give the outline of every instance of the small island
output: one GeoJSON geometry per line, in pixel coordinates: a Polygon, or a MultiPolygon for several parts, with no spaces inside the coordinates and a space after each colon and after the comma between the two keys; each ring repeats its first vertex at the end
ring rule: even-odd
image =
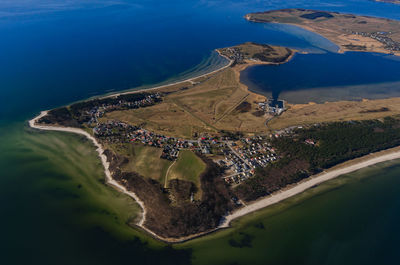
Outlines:
{"type": "Polygon", "coordinates": [[[279,23],[295,25],[319,34],[330,40],[339,46],[341,51],[360,51],[386,53],[396,55],[400,55],[400,21],[381,18],[354,15],[335,12],[301,9],[284,9],[246,14],[245,18],[249,21],[263,23],[279,23]]]}
{"type": "MultiPolygon", "coordinates": [[[[138,220],[130,220],[130,225],[144,230],[156,238],[169,243],[182,242],[228,226],[233,219],[280,201],[337,176],[376,163],[400,157],[399,149],[389,149],[400,146],[400,98],[317,104],[293,105],[276,98],[268,98],[251,92],[240,80],[240,72],[250,65],[263,64],[279,65],[288,62],[297,51],[284,47],[248,42],[236,46],[218,49],[218,53],[230,60],[227,65],[216,71],[180,82],[151,89],[121,93],[92,99],[44,112],[29,122],[32,128],[70,132],[84,135],[94,143],[104,166],[107,183],[135,199],[143,210],[143,215],[138,220]],[[372,153],[381,151],[376,156],[364,157],[372,153]]],[[[264,13],[247,18],[253,21],[265,21],[264,13]]],[[[330,13],[313,14],[319,19],[330,19],[330,13]]],[[[309,11],[292,11],[298,14],[310,14],[309,11]]]]}

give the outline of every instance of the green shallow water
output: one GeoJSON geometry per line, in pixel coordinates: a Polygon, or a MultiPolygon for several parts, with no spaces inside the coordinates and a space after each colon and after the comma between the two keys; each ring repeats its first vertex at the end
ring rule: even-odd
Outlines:
{"type": "Polygon", "coordinates": [[[348,174],[321,185],[300,195],[241,219],[233,224],[234,228],[211,236],[212,240],[202,239],[187,244],[194,248],[193,257],[194,264],[391,264],[400,258],[400,253],[396,250],[400,243],[400,230],[398,226],[400,219],[400,166],[397,161],[390,161],[348,174]],[[250,238],[248,246],[238,247],[232,247],[228,241],[240,242],[246,238],[250,238]]]}
{"type": "Polygon", "coordinates": [[[19,123],[4,126],[0,134],[0,165],[2,178],[0,178],[0,201],[2,209],[0,223],[3,229],[0,251],[4,264],[121,264],[132,260],[133,255],[137,264],[157,264],[162,260],[169,264],[188,264],[191,251],[162,248],[163,244],[152,239],[143,233],[128,226],[128,222],[134,222],[140,215],[140,208],[132,199],[105,185],[103,169],[94,147],[84,138],[73,134],[53,132],[42,132],[31,129],[19,123]]]}
{"type": "Polygon", "coordinates": [[[0,199],[2,207],[1,223],[5,240],[1,242],[0,254],[5,258],[6,264],[217,264],[390,264],[399,259],[396,248],[400,244],[398,224],[400,220],[400,161],[385,162],[335,179],[288,200],[235,221],[233,227],[193,241],[171,247],[156,241],[145,234],[126,225],[140,215],[140,209],[134,201],[105,185],[102,167],[93,146],[84,138],[72,134],[52,132],[37,132],[17,123],[2,128],[0,147],[0,165],[5,176],[0,181],[1,188],[0,199]]]}

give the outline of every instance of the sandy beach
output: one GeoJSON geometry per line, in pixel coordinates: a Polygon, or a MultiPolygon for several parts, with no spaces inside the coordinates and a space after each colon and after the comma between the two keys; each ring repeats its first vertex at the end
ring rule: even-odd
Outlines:
{"type": "Polygon", "coordinates": [[[342,175],[353,172],[366,167],[379,163],[396,159],[400,159],[400,148],[394,148],[381,152],[375,153],[340,164],[317,175],[315,175],[297,184],[292,187],[275,193],[270,196],[261,199],[247,205],[237,210],[231,214],[225,217],[225,221],[220,226],[220,228],[229,227],[231,221],[240,217],[269,206],[301,193],[314,186],[330,180],[342,175]],[[383,153],[380,156],[379,153],[383,153]]]}
{"type": "Polygon", "coordinates": [[[100,99],[104,98],[115,97],[115,96],[131,94],[143,92],[156,90],[176,85],[181,84],[186,82],[195,83],[195,80],[199,78],[205,77],[213,74],[225,69],[229,67],[233,64],[233,60],[232,60],[227,57],[223,55],[217,50],[215,51],[221,56],[228,60],[228,64],[210,72],[197,76],[180,81],[169,83],[167,84],[154,87],[147,88],[136,90],[128,91],[126,92],[116,93],[102,97],[100,97],[100,99]]]}
{"type": "Polygon", "coordinates": [[[216,230],[207,231],[185,237],[177,238],[165,238],[158,235],[144,226],[147,211],[145,205],[135,193],[127,190],[124,186],[120,184],[112,178],[112,175],[109,169],[109,163],[106,156],[104,154],[104,150],[100,143],[91,135],[87,132],[81,129],[77,128],[67,127],[53,126],[39,125],[35,123],[39,120],[47,115],[48,111],[42,111],[38,116],[29,121],[29,126],[35,129],[49,131],[55,131],[71,133],[79,134],[84,136],[95,145],[97,153],[101,160],[106,178],[106,183],[121,192],[127,195],[135,200],[139,205],[142,209],[142,216],[139,221],[136,225],[141,229],[145,231],[153,237],[161,241],[168,243],[178,243],[186,241],[209,233],[216,230]]]}
{"type": "Polygon", "coordinates": [[[375,153],[370,154],[338,165],[319,174],[310,177],[305,180],[293,185],[290,187],[275,193],[269,196],[248,204],[241,208],[226,216],[224,221],[221,225],[214,229],[200,233],[180,238],[164,238],[159,236],[144,226],[146,215],[146,208],[143,202],[137,196],[134,192],[129,191],[123,186],[114,180],[109,169],[109,164],[105,155],[103,154],[104,150],[97,140],[87,132],[81,129],[68,127],[51,126],[37,125],[36,122],[47,114],[47,111],[42,111],[40,115],[29,121],[30,127],[41,130],[67,132],[83,135],[87,138],[97,147],[97,151],[103,165],[107,183],[123,193],[131,197],[139,204],[143,211],[142,217],[136,225],[145,231],[155,238],[162,241],[170,243],[179,243],[208,234],[219,229],[230,227],[231,222],[236,219],[248,214],[280,202],[286,199],[299,194],[317,185],[335,178],[341,175],[356,171],[363,168],[379,163],[396,159],[400,159],[400,148],[398,147],[375,153]]]}
{"type": "Polygon", "coordinates": [[[140,221],[137,225],[142,227],[145,220],[146,210],[143,202],[137,197],[135,193],[129,191],[123,186],[118,183],[112,178],[111,173],[109,169],[109,162],[107,162],[107,157],[103,154],[104,150],[102,147],[94,137],[85,131],[81,129],[69,127],[50,126],[38,125],[36,123],[39,119],[47,115],[48,111],[41,111],[40,115],[29,121],[29,127],[41,130],[54,131],[66,132],[79,134],[83,135],[87,138],[96,146],[96,150],[100,158],[103,165],[107,183],[108,184],[114,187],[121,192],[133,198],[140,206],[143,210],[143,215],[140,221]]]}

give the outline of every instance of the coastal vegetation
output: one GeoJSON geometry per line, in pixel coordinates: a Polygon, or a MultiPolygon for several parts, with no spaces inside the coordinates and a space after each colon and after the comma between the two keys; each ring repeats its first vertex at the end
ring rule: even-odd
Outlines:
{"type": "Polygon", "coordinates": [[[47,115],[40,120],[41,123],[50,124],[54,124],[73,127],[79,127],[84,128],[83,123],[93,123],[105,113],[111,111],[130,109],[137,109],[135,108],[150,106],[162,100],[159,94],[140,93],[135,93],[131,94],[122,94],[114,96],[93,99],[72,104],[72,105],[51,110],[47,114],[47,115]],[[91,114],[97,113],[95,117],[91,114]]]}
{"type": "Polygon", "coordinates": [[[223,172],[222,169],[205,157],[202,158],[207,167],[200,177],[202,192],[202,197],[200,201],[190,201],[190,194],[196,190],[190,183],[184,180],[174,179],[170,185],[171,189],[168,193],[160,183],[151,179],[144,178],[133,172],[122,172],[118,170],[119,166],[122,161],[112,154],[111,163],[114,172],[113,177],[118,181],[122,183],[130,190],[134,191],[145,204],[147,208],[146,221],[145,225],[150,230],[166,239],[170,238],[171,240],[208,231],[218,225],[223,215],[228,211],[233,209],[234,205],[230,199],[231,193],[220,176],[223,172]]]}
{"type": "Polygon", "coordinates": [[[272,193],[288,185],[296,182],[346,161],[372,153],[394,147],[400,145],[400,118],[388,117],[380,120],[353,121],[345,122],[337,122],[325,124],[318,124],[305,128],[296,128],[293,132],[288,135],[272,139],[272,145],[282,151],[278,154],[284,158],[264,168],[258,169],[255,177],[247,180],[236,188],[237,193],[239,197],[246,201],[250,201],[272,193]]]}

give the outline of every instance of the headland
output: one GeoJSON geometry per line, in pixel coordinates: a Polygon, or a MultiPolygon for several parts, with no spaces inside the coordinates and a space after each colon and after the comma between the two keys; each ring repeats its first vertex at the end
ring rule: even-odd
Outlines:
{"type": "Polygon", "coordinates": [[[327,104],[311,104],[312,108],[323,109],[321,115],[309,120],[301,118],[308,106],[290,105],[279,99],[269,99],[249,91],[246,86],[240,83],[240,72],[249,65],[260,64],[279,64],[287,62],[293,57],[296,51],[287,48],[250,42],[217,50],[220,55],[229,59],[229,64],[211,73],[179,82],[150,89],[116,94],[81,102],[44,112],[29,122],[31,128],[77,133],[85,136],[94,143],[104,166],[107,182],[137,201],[143,210],[143,217],[136,225],[156,238],[169,243],[182,242],[228,226],[232,220],[248,213],[288,198],[322,182],[366,166],[400,157],[398,149],[383,154],[377,153],[377,157],[362,161],[372,153],[400,146],[400,107],[400,99],[382,100],[376,109],[377,101],[340,103],[334,102],[330,104],[347,104],[360,109],[357,113],[348,112],[345,121],[335,107],[329,108],[327,104]],[[339,169],[334,167],[352,159],[352,164],[339,169]]]}

